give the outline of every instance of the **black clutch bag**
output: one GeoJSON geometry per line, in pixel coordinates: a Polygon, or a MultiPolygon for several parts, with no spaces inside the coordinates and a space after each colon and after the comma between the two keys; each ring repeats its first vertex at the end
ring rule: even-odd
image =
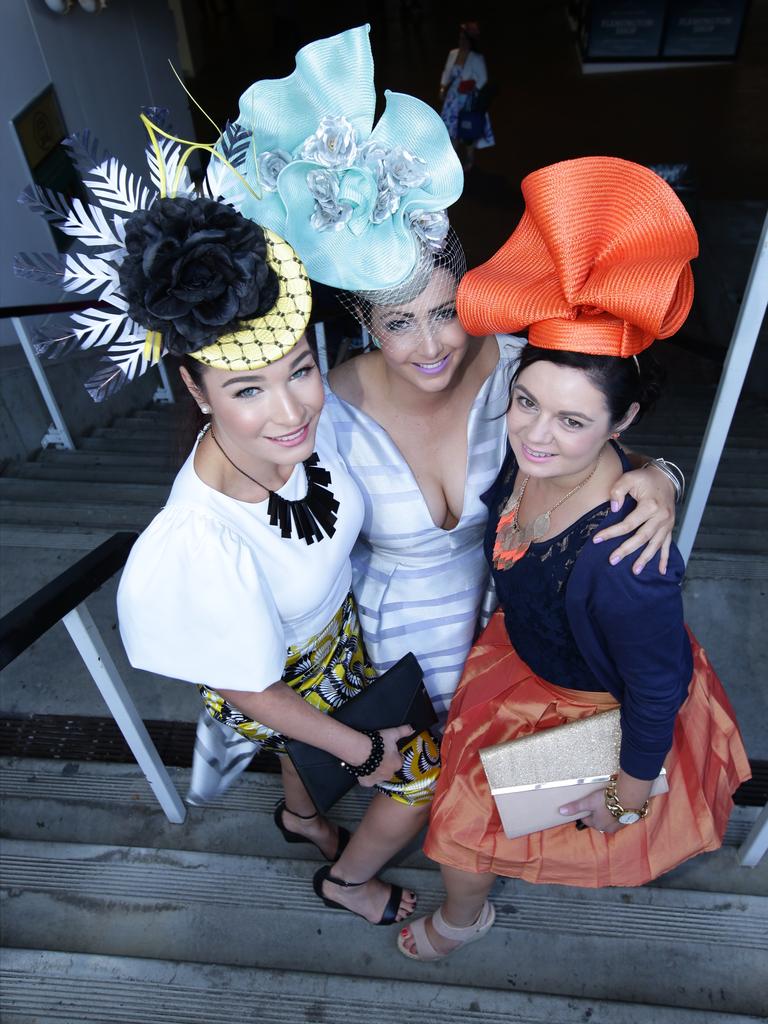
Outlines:
{"type": "MultiPolygon", "coordinates": [[[[332,715],[334,719],[357,730],[378,730],[410,724],[416,735],[437,722],[437,716],[423,683],[423,674],[417,658],[410,652],[332,715]]],[[[318,811],[323,814],[330,808],[358,782],[342,765],[338,758],[328,752],[301,741],[290,739],[285,743],[285,749],[318,811]]]]}

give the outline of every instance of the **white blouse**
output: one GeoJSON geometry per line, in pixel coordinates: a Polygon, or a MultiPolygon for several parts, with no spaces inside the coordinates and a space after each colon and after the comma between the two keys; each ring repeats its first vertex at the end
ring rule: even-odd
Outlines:
{"type": "MultiPolygon", "coordinates": [[[[206,485],[193,469],[197,444],[177,476],[167,503],[137,540],[123,572],[117,599],[121,635],[132,666],[218,689],[261,691],[282,678],[288,646],[302,646],[329,623],[351,587],[350,554],[363,520],[363,501],[337,450],[333,429],[326,412],[321,413],[315,447],[320,465],[331,473],[330,488],[339,503],[335,534],[309,545],[300,537],[282,538],[278,527],[270,526],[266,502],[248,503],[235,500],[206,485]]],[[[292,501],[305,497],[308,482],[301,463],[277,494],[292,501]]]]}

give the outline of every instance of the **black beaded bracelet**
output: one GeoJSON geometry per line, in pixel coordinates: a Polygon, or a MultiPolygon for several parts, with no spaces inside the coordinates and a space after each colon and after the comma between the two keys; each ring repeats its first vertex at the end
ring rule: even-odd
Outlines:
{"type": "Polygon", "coordinates": [[[341,765],[356,778],[360,778],[370,775],[379,768],[383,760],[384,754],[384,742],[380,732],[373,730],[361,730],[364,734],[370,738],[372,744],[370,753],[368,757],[361,765],[353,766],[342,760],[341,765]]]}

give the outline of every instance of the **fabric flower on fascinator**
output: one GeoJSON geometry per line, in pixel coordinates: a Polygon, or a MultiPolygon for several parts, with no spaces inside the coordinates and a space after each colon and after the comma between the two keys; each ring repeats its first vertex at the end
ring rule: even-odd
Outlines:
{"type": "Polygon", "coordinates": [[[463,181],[461,167],[441,118],[430,106],[411,96],[386,91],[386,110],[374,126],[376,98],[367,25],[310,44],[297,53],[295,71],[285,79],[258,81],[242,95],[237,125],[252,136],[252,145],[243,172],[254,193],[231,198],[244,215],[277,232],[299,252],[311,278],[337,288],[355,291],[392,288],[405,281],[423,259],[425,248],[439,253],[449,229],[445,210],[460,197],[463,181]]]}

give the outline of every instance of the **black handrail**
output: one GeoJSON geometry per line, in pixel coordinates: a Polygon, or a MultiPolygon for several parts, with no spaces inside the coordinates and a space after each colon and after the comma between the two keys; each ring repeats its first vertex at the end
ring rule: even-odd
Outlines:
{"type": "Polygon", "coordinates": [[[0,619],[0,671],[4,668],[33,643],[122,568],[138,535],[136,532],[118,532],[0,619]]]}

